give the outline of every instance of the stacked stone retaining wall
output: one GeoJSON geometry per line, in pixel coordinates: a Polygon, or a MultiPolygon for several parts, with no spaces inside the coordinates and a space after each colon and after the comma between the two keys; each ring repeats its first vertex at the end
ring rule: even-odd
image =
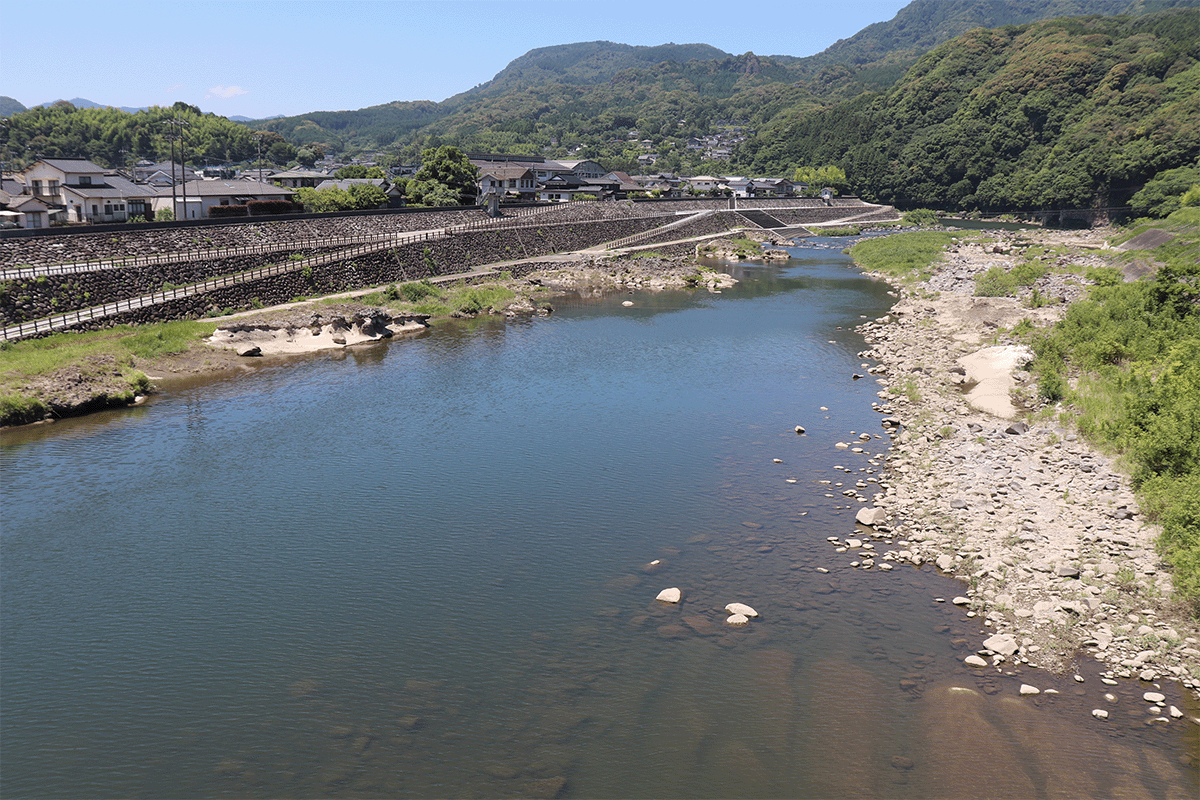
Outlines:
{"type": "MultiPolygon", "coordinates": [[[[347,260],[268,277],[87,322],[71,327],[77,330],[93,330],[120,324],[157,322],[185,318],[196,318],[223,312],[288,302],[298,297],[316,296],[461,272],[484,265],[584,249],[650,229],[662,223],[662,218],[638,218],[515,229],[473,231],[427,242],[418,242],[362,255],[347,260]]],[[[521,264],[504,267],[516,275],[527,271],[521,264]]],[[[255,267],[244,263],[240,269],[223,269],[225,274],[255,267]]],[[[99,276],[109,275],[108,271],[89,274],[99,276]]],[[[163,265],[164,270],[180,265],[163,265]]]]}

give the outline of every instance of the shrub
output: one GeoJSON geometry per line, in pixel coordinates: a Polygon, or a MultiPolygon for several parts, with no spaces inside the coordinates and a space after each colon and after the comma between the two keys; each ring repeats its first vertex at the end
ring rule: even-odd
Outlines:
{"type": "Polygon", "coordinates": [[[175,220],[175,215],[173,210],[169,208],[161,208],[155,213],[155,222],[169,222],[175,220]]]}
{"type": "Polygon", "coordinates": [[[922,208],[905,212],[902,216],[903,223],[911,226],[926,227],[933,226],[938,224],[938,218],[936,212],[930,209],[922,208]]]}
{"type": "Polygon", "coordinates": [[[218,205],[210,208],[207,215],[211,218],[219,218],[240,217],[249,215],[249,210],[247,205],[218,205]]]}
{"type": "Polygon", "coordinates": [[[284,200],[252,200],[247,203],[248,215],[253,216],[288,214],[302,210],[302,207],[290,201],[284,200]]]}

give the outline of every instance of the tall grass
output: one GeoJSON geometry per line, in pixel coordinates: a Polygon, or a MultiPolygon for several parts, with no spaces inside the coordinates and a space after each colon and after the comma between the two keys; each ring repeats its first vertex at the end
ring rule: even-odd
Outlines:
{"type": "Polygon", "coordinates": [[[851,248],[850,253],[855,262],[866,270],[879,273],[903,282],[917,282],[927,279],[932,273],[932,265],[941,259],[944,248],[957,238],[954,233],[933,231],[917,231],[900,233],[862,240],[851,248]]]}

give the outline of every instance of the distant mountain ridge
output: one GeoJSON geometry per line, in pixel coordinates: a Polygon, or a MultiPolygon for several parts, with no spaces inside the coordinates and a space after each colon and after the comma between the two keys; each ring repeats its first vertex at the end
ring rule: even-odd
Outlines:
{"type": "Polygon", "coordinates": [[[743,112],[752,102],[720,103],[748,92],[769,92],[755,117],[761,119],[769,112],[785,112],[789,103],[799,112],[817,102],[832,103],[849,99],[865,91],[881,91],[893,85],[924,52],[973,28],[1013,25],[1062,16],[1140,14],[1165,8],[1200,6],[1200,0],[913,0],[891,20],[875,24],[811,57],[733,55],[706,44],[625,45],[601,40],[537,48],[513,60],[491,80],[440,102],[397,101],[354,111],[317,112],[246,124],[278,133],[294,145],[319,144],[328,151],[351,148],[374,149],[407,145],[407,158],[422,144],[448,141],[482,149],[503,147],[515,153],[546,147],[528,133],[549,117],[566,117],[568,107],[578,116],[591,117],[597,124],[579,125],[600,133],[634,126],[604,123],[602,105],[609,102],[608,117],[644,119],[649,106],[658,120],[663,102],[673,105],[682,113],[695,108],[677,93],[696,92],[714,101],[716,113],[743,112]],[[498,129],[502,135],[475,135],[484,129],[498,129]],[[652,96],[662,93],[673,94],[672,100],[652,96]],[[622,86],[622,91],[605,91],[608,86],[622,86]]]}

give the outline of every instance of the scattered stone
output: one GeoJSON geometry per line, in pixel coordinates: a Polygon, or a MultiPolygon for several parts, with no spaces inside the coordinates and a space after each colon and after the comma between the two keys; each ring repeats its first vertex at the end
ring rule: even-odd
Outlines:
{"type": "Polygon", "coordinates": [[[971,602],[970,598],[963,596],[956,596],[951,601],[954,605],[961,606],[968,606],[971,602]]]}
{"type": "Polygon", "coordinates": [[[1012,634],[997,634],[990,637],[983,642],[983,647],[1006,657],[1010,657],[1016,653],[1019,649],[1019,644],[1016,639],[1012,634]]]}
{"type": "Polygon", "coordinates": [[[662,590],[657,596],[656,600],[666,603],[673,604],[679,603],[681,599],[681,591],[678,587],[673,587],[662,590]]]}
{"type": "Polygon", "coordinates": [[[794,430],[797,435],[803,435],[806,431],[803,426],[797,425],[794,430]]]}
{"type": "Polygon", "coordinates": [[[734,602],[726,605],[725,609],[729,614],[740,615],[747,617],[757,617],[758,613],[755,609],[745,604],[734,602]]]}
{"type": "Polygon", "coordinates": [[[1165,702],[1165,695],[1157,692],[1147,692],[1143,694],[1143,699],[1147,702],[1156,704],[1165,702]]]}
{"type": "Polygon", "coordinates": [[[887,512],[881,508],[873,508],[863,507],[858,512],[855,518],[858,523],[870,527],[874,527],[883,524],[887,518],[887,512]]]}
{"type": "Polygon", "coordinates": [[[1040,689],[1028,684],[1021,684],[1019,690],[1020,696],[1027,696],[1041,694],[1040,689]]]}
{"type": "Polygon", "coordinates": [[[732,625],[744,625],[748,623],[749,619],[746,615],[735,613],[726,618],[726,623],[732,625]]]}
{"type": "Polygon", "coordinates": [[[964,658],[964,663],[969,666],[974,667],[987,667],[988,665],[987,661],[978,655],[971,655],[964,658]]]}
{"type": "Polygon", "coordinates": [[[1096,718],[1104,720],[1109,718],[1109,711],[1102,709],[1093,709],[1091,713],[1096,718]]]}

